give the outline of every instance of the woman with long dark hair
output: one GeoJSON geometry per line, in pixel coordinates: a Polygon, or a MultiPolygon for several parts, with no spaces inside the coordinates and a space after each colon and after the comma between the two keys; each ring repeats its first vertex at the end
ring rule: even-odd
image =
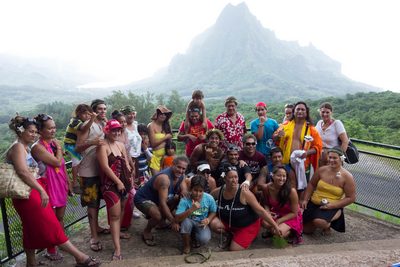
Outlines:
{"type": "MultiPolygon", "coordinates": [[[[271,182],[260,186],[262,189],[265,209],[270,212],[282,233],[282,237],[288,237],[291,233],[294,234],[294,243],[299,244],[303,242],[302,237],[302,215],[299,206],[298,196],[296,189],[291,187],[290,179],[288,179],[288,173],[284,165],[278,165],[273,168],[272,173],[273,173],[271,182]]],[[[268,222],[263,221],[263,226],[273,234],[274,230],[268,222]]]]}
{"type": "Polygon", "coordinates": [[[166,143],[172,141],[172,133],[169,121],[173,113],[163,105],[159,105],[156,110],[152,117],[152,122],[150,122],[148,126],[149,132],[149,136],[150,144],[152,148],[153,152],[153,156],[151,159],[149,166],[153,175],[157,174],[161,169],[161,161],[165,153],[165,149],[166,143]]]}

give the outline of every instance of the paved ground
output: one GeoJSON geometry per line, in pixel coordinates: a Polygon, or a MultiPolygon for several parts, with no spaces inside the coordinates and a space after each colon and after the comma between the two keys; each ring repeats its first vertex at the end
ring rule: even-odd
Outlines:
{"type": "MultiPolygon", "coordinates": [[[[392,263],[400,261],[400,226],[385,223],[364,215],[346,210],[345,214],[347,226],[346,234],[333,231],[330,236],[323,236],[319,233],[304,237],[304,245],[294,247],[290,246],[283,249],[277,249],[273,247],[270,241],[266,241],[259,236],[248,250],[241,252],[231,252],[221,251],[218,247],[219,236],[214,234],[209,246],[211,253],[211,259],[200,266],[388,266],[392,263]]],[[[88,245],[89,235],[86,222],[82,230],[71,235],[71,240],[74,244],[87,253],[96,257],[102,261],[104,266],[177,266],[185,264],[184,258],[181,254],[181,240],[179,234],[166,230],[157,230],[154,234],[157,243],[157,247],[148,247],[141,241],[141,234],[146,222],[143,217],[134,221],[130,230],[132,237],[128,240],[121,240],[124,261],[119,263],[114,262],[110,263],[110,259],[113,251],[110,234],[101,236],[101,240],[104,247],[103,251],[97,253],[90,250],[88,245]]],[[[73,266],[74,260],[69,255],[65,255],[63,261],[55,263],[45,262],[51,266],[73,266]]],[[[200,248],[194,251],[208,253],[208,248],[200,248]]],[[[106,224],[105,218],[102,218],[102,225],[106,224]]],[[[23,266],[22,262],[17,266],[23,266]]]]}

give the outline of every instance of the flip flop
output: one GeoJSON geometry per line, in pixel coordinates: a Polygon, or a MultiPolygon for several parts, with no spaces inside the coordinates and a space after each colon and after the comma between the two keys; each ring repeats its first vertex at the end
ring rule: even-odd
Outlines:
{"type": "Polygon", "coordinates": [[[96,259],[90,256],[83,262],[81,263],[76,263],[75,267],[96,267],[100,265],[100,262],[96,261],[96,259]]]}
{"type": "Polygon", "coordinates": [[[131,237],[132,236],[128,233],[126,233],[120,232],[120,239],[130,239],[131,237]]]}
{"type": "Polygon", "coordinates": [[[103,248],[101,243],[99,242],[101,241],[94,242],[90,241],[90,249],[95,252],[101,251],[103,248]]]}
{"type": "Polygon", "coordinates": [[[146,239],[143,233],[142,235],[142,239],[144,243],[148,246],[156,246],[156,244],[154,240],[154,236],[153,235],[150,239],[146,239]]]}
{"type": "Polygon", "coordinates": [[[44,255],[44,257],[50,260],[51,261],[59,261],[63,259],[63,255],[57,251],[57,252],[53,254],[54,253],[50,253],[46,252],[44,255]]]}
{"type": "Polygon", "coordinates": [[[111,233],[110,229],[108,228],[100,228],[102,229],[96,232],[99,234],[107,235],[111,233]]]}

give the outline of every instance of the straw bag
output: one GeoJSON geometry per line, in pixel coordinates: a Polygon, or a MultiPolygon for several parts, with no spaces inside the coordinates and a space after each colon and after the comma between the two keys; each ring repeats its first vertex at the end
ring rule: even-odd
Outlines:
{"type": "MultiPolygon", "coordinates": [[[[0,198],[5,198],[7,197],[21,199],[28,199],[31,191],[31,187],[26,184],[18,175],[15,170],[13,164],[4,163],[0,163],[0,198]]],[[[33,167],[29,167],[29,171],[36,177],[38,173],[38,168],[33,167]]]]}

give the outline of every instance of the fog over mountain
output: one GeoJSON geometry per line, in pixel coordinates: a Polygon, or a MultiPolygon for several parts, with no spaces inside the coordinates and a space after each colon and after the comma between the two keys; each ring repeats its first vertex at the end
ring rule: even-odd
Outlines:
{"type": "Polygon", "coordinates": [[[375,91],[380,89],[351,80],[342,74],[340,63],[332,59],[312,45],[302,47],[298,43],[279,40],[271,30],[264,28],[255,16],[251,14],[246,4],[242,3],[236,6],[230,4],[226,6],[213,26],[196,37],[185,54],[179,54],[174,57],[167,68],[161,70],[152,77],[129,85],[128,89],[134,92],[142,92],[147,89],[156,92],[168,92],[174,89],[184,96],[189,96],[194,89],[203,89],[207,98],[215,98],[233,94],[242,100],[253,101],[261,97],[269,101],[278,101],[293,99],[318,98],[331,95],[336,96],[363,91],[375,91]]]}

